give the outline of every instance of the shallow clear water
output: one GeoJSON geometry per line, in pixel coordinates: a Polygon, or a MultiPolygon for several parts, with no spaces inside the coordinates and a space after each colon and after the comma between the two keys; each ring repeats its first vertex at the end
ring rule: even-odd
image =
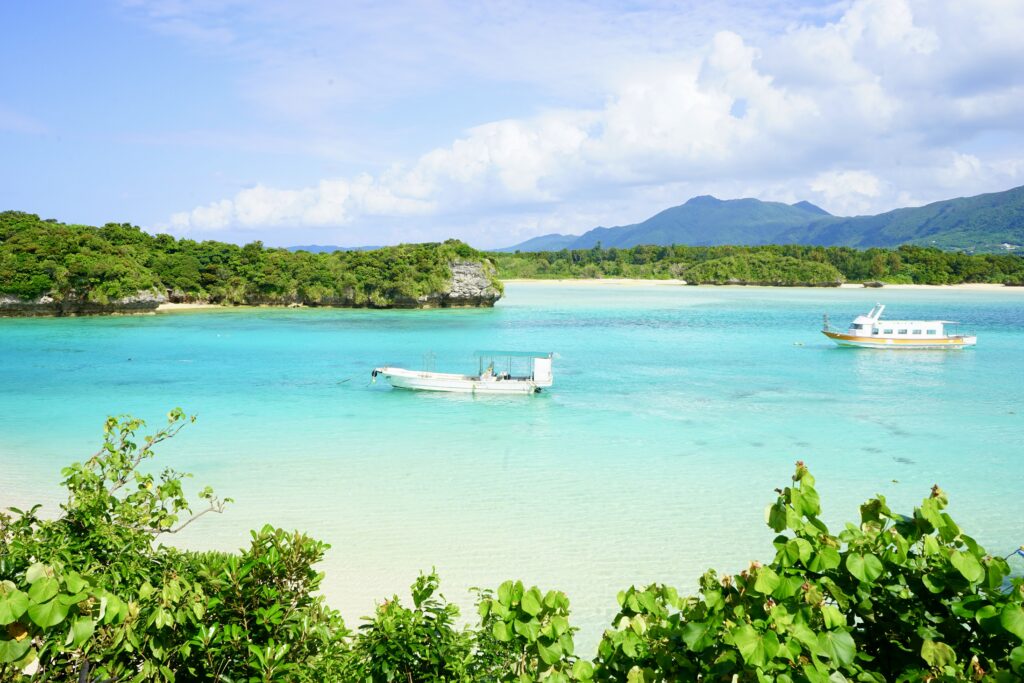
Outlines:
{"type": "Polygon", "coordinates": [[[509,284],[506,297],[491,311],[232,310],[118,318],[0,320],[0,506],[57,500],[59,468],[94,451],[108,413],[134,413],[158,425],[167,409],[178,405],[200,418],[165,448],[157,462],[195,473],[195,485],[208,484],[237,501],[224,516],[203,517],[179,541],[193,547],[237,548],[263,523],[302,529],[331,543],[324,591],[353,625],[382,598],[405,593],[418,571],[437,566],[446,596],[468,607],[470,586],[495,586],[509,576],[568,592],[583,647],[589,649],[616,611],[615,592],[633,583],[668,582],[691,592],[704,567],[733,571],[771,555],[772,532],[764,525],[764,507],[788,480],[795,460],[804,459],[816,475],[830,522],[856,519],[858,503],[878,492],[906,510],[938,482],[951,494],[953,516],[992,551],[1006,554],[1024,542],[1024,404],[1024,292],[569,286],[509,284]],[[457,371],[474,369],[476,348],[555,350],[555,387],[536,397],[481,397],[408,393],[368,384],[371,367],[389,364],[457,371]],[[836,348],[817,332],[825,310],[838,325],[869,309],[880,298],[891,317],[965,320],[980,337],[978,348],[966,351],[880,351],[836,348]]]}

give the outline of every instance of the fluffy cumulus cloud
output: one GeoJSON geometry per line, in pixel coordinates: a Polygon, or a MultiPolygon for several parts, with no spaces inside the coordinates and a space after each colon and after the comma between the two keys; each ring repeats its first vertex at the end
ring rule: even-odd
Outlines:
{"type": "Polygon", "coordinates": [[[340,179],[320,181],[316,186],[299,189],[278,189],[260,185],[242,190],[231,199],[225,199],[198,207],[189,212],[175,213],[170,220],[171,229],[187,233],[194,228],[220,230],[236,227],[249,228],[267,226],[331,226],[341,224],[363,215],[387,215],[402,216],[429,213],[434,209],[429,201],[407,196],[396,196],[387,185],[364,173],[352,180],[340,179]]]}
{"type": "Polygon", "coordinates": [[[298,188],[255,186],[171,217],[169,224],[177,232],[349,225],[358,236],[360,225],[401,224],[401,218],[416,217],[420,224],[437,226],[411,237],[436,238],[457,234],[486,247],[557,229],[577,232],[621,218],[643,219],[647,212],[708,192],[786,200],[809,199],[838,214],[866,213],[958,195],[1000,189],[1024,182],[1024,41],[1024,3],[1014,1],[857,0],[827,21],[797,21],[778,31],[744,36],[741,30],[719,30],[687,49],[659,49],[630,61],[630,68],[607,71],[604,97],[592,106],[551,108],[533,116],[477,124],[453,141],[407,161],[397,160],[374,173],[335,178],[298,188]]]}

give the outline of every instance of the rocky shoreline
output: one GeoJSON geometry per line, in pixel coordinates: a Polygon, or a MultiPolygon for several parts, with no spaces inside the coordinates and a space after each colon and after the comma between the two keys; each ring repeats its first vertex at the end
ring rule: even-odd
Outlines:
{"type": "Polygon", "coordinates": [[[198,306],[256,306],[415,309],[474,307],[492,307],[502,296],[500,283],[496,284],[491,271],[483,263],[474,261],[456,261],[449,264],[451,275],[448,285],[444,290],[417,297],[397,297],[357,303],[353,292],[351,297],[335,297],[307,300],[300,297],[270,298],[247,297],[242,302],[229,302],[215,301],[179,291],[169,291],[165,294],[154,291],[140,291],[133,295],[103,302],[90,301],[87,297],[75,295],[60,297],[44,295],[31,300],[0,292],[0,317],[63,317],[97,315],[132,315],[156,313],[162,304],[190,304],[198,306]]]}
{"type": "Polygon", "coordinates": [[[58,298],[49,295],[45,295],[32,299],[26,299],[6,294],[0,294],[0,316],[11,317],[61,317],[91,315],[143,314],[154,312],[160,304],[166,302],[168,297],[151,291],[141,291],[133,295],[103,302],[90,301],[86,298],[74,295],[58,298]]]}

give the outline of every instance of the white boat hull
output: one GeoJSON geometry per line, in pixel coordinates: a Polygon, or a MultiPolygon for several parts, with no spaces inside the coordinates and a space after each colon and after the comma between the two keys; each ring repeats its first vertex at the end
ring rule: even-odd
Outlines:
{"type": "Polygon", "coordinates": [[[504,379],[493,377],[486,379],[457,374],[413,371],[400,368],[382,367],[374,370],[374,378],[381,376],[395,388],[412,390],[478,394],[531,394],[541,392],[541,387],[534,381],[514,378],[504,379]]]}
{"type": "Polygon", "coordinates": [[[899,339],[857,336],[827,331],[822,332],[840,346],[882,349],[958,349],[976,346],[977,341],[976,336],[945,337],[936,339],[899,339]]]}

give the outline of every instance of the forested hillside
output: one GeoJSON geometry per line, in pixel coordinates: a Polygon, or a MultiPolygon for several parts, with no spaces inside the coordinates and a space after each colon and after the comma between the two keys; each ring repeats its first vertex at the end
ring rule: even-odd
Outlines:
{"type": "Polygon", "coordinates": [[[151,235],[132,225],[111,223],[98,228],[43,220],[32,214],[10,211],[0,213],[0,294],[31,301],[43,297],[104,303],[145,292],[157,292],[179,301],[203,301],[228,304],[291,304],[385,307],[428,304],[443,305],[452,277],[450,263],[465,261],[479,261],[496,295],[500,286],[491,276],[491,266],[477,251],[454,239],[444,243],[391,246],[371,251],[316,253],[264,247],[259,241],[243,246],[221,242],[178,239],[166,234],[151,235]]]}

